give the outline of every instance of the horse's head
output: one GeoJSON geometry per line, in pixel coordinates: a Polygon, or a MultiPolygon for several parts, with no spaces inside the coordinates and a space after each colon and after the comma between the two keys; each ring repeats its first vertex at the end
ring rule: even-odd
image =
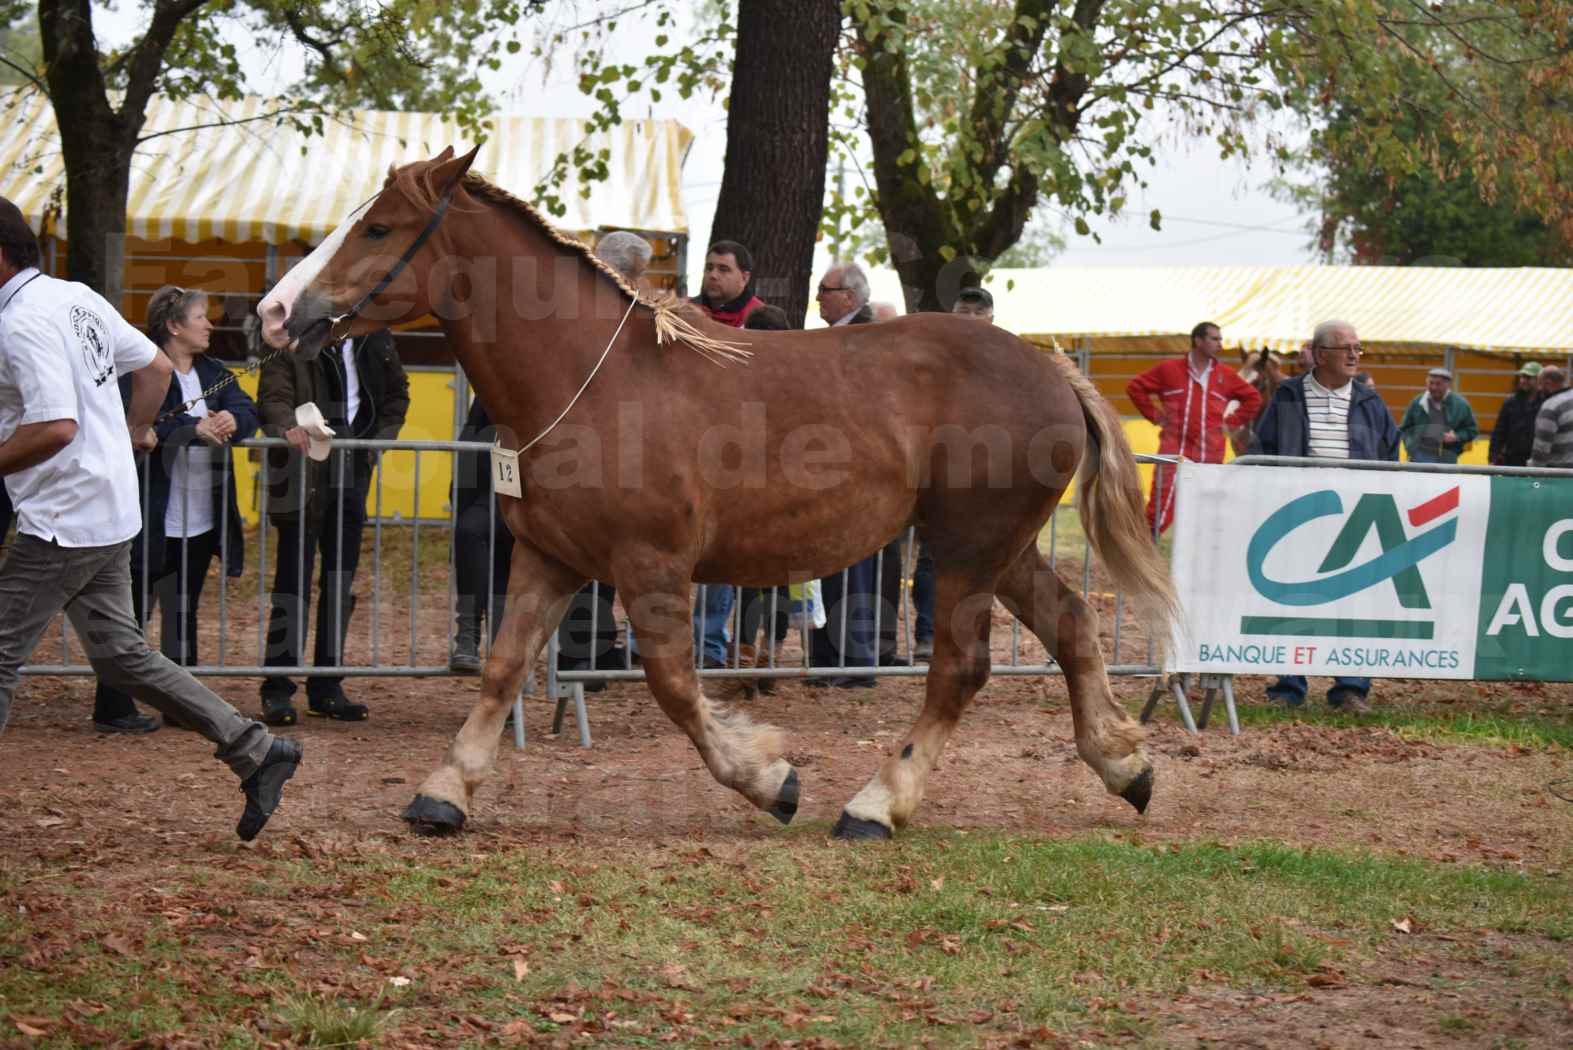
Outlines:
{"type": "Polygon", "coordinates": [[[433,235],[454,196],[463,193],[460,183],[480,147],[456,158],[451,147],[435,158],[391,169],[380,192],[331,233],[313,252],[288,272],[257,306],[265,342],[313,359],[328,341],[365,333],[431,312],[430,283],[425,277],[438,255],[433,235]]]}

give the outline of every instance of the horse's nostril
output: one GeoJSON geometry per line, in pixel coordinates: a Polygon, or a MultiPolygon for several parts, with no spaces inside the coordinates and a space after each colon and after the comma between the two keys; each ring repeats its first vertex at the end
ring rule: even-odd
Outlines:
{"type": "Polygon", "coordinates": [[[258,305],[258,314],[265,322],[280,323],[285,320],[286,310],[282,303],[275,300],[266,300],[258,305]]]}

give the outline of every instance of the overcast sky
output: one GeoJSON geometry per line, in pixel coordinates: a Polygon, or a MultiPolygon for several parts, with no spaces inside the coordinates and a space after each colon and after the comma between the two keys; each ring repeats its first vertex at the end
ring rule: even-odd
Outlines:
{"type": "MultiPolygon", "coordinates": [[[[1264,188],[1272,173],[1266,163],[1250,169],[1237,159],[1220,161],[1206,140],[1188,142],[1164,135],[1148,190],[1133,192],[1127,217],[1117,222],[1094,218],[1089,220],[1103,243],[1067,231],[1067,249],[1055,262],[1074,265],[1263,265],[1313,262],[1306,219],[1293,208],[1274,199],[1264,188]],[[1163,231],[1152,231],[1146,217],[1154,207],[1164,214],[1163,231]]],[[[722,99],[699,98],[683,101],[670,92],[660,104],[640,106],[637,115],[679,120],[696,135],[684,171],[684,194],[693,245],[706,244],[720,184],[725,147],[726,115],[722,99]]],[[[528,57],[528,48],[485,79],[506,112],[524,115],[588,116],[595,104],[577,91],[572,55],[557,56],[547,77],[543,62],[528,57]]],[[[139,5],[122,3],[115,12],[94,3],[96,28],[102,44],[124,43],[145,28],[146,15],[139,5]]],[[[625,20],[612,44],[616,61],[636,63],[650,46],[651,30],[636,20],[625,20]]],[[[260,91],[279,90],[299,68],[290,62],[267,64],[264,57],[253,52],[252,64],[260,91]]],[[[696,276],[703,252],[690,251],[691,269],[696,276]]],[[[245,50],[250,41],[235,42],[245,50]]]]}

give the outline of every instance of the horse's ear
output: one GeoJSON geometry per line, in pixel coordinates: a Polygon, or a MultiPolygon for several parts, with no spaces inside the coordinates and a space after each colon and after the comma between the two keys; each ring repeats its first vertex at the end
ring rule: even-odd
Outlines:
{"type": "Polygon", "coordinates": [[[452,147],[448,147],[436,160],[431,171],[431,186],[441,187],[444,192],[456,184],[459,179],[468,171],[480,147],[477,146],[464,155],[454,156],[452,147]]]}

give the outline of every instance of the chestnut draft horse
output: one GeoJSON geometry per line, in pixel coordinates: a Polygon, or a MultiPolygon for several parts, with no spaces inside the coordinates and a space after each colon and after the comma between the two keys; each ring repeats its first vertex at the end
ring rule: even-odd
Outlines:
{"type": "Polygon", "coordinates": [[[473,158],[448,152],[391,170],[382,190],[285,277],[259,307],[267,342],[311,357],[328,341],[432,313],[519,464],[524,496],[502,498],[502,514],[516,539],[505,612],[477,702],[438,768],[424,782],[403,817],[424,831],[458,830],[491,768],[510,701],[573,595],[588,578],[613,581],[638,634],[648,685],[663,710],[690,738],[714,777],[784,823],[796,813],[801,788],[779,732],[719,706],[704,694],[691,657],[690,582],[766,586],[827,576],[874,552],[914,522],[926,537],[935,564],[937,633],[922,712],[900,747],[843,810],[834,833],[843,838],[887,838],[911,817],[960,714],[990,675],[990,611],[996,596],[1040,638],[1066,674],[1078,752],[1112,791],[1144,811],[1154,782],[1141,730],[1112,697],[1099,648],[1096,612],[1055,575],[1037,548],[1037,538],[1088,450],[1078,503],[1087,534],[1114,580],[1163,639],[1177,607],[1167,570],[1148,535],[1136,463],[1111,408],[1062,355],[1044,353],[997,327],[947,315],[925,314],[885,323],[805,332],[744,332],[718,325],[670,297],[648,302],[581,244],[557,232],[529,205],[468,171],[473,158]]]}

